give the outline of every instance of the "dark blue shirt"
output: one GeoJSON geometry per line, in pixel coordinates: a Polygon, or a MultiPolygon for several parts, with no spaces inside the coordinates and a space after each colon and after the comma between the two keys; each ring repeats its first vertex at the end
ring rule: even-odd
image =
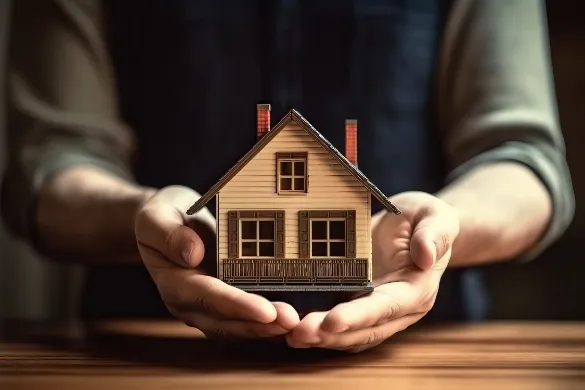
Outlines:
{"type": "MultiPolygon", "coordinates": [[[[204,194],[256,141],[256,103],[271,103],[273,121],[277,121],[291,108],[298,109],[336,148],[344,149],[344,119],[357,118],[359,122],[358,158],[360,169],[387,195],[413,190],[435,192],[443,185],[445,174],[439,138],[434,125],[431,101],[437,53],[447,6],[439,0],[221,0],[147,0],[139,2],[110,1],[109,6],[109,40],[119,83],[121,107],[125,118],[137,134],[140,153],[135,173],[141,184],[158,187],[182,183],[204,194]]],[[[84,309],[85,315],[146,316],[166,314],[154,285],[142,267],[96,269],[89,275],[84,309]]],[[[437,302],[428,319],[458,320],[470,317],[469,307],[477,308],[481,298],[481,284],[470,271],[447,271],[437,302]],[[473,288],[464,289],[465,282],[473,288]]]]}

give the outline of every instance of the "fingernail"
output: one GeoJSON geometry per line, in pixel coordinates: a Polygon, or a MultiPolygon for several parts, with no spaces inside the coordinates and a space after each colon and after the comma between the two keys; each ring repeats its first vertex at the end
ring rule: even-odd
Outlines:
{"type": "Polygon", "coordinates": [[[188,246],[183,249],[182,255],[183,259],[188,266],[191,266],[191,256],[193,248],[193,244],[189,244],[188,246]]]}

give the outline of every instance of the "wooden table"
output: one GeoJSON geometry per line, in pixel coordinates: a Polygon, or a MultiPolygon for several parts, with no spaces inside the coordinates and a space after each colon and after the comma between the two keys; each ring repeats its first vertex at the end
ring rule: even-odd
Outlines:
{"type": "Polygon", "coordinates": [[[84,327],[59,325],[54,328],[48,325],[8,327],[8,334],[0,344],[0,390],[57,389],[61,390],[168,389],[337,389],[418,389],[480,390],[484,389],[585,390],[585,323],[496,323],[464,325],[423,326],[404,332],[377,348],[357,355],[318,350],[293,350],[275,343],[239,343],[219,344],[206,339],[197,331],[178,323],[167,322],[120,321],[95,325],[89,333],[84,327]]]}

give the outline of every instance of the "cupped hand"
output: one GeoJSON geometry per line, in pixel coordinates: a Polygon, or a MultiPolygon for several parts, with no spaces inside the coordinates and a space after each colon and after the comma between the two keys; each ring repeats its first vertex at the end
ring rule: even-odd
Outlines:
{"type": "Polygon", "coordinates": [[[418,192],[407,192],[395,196],[390,199],[402,212],[401,216],[383,211],[374,216],[372,222],[373,265],[374,291],[370,294],[338,305],[329,311],[309,313],[291,333],[286,336],[289,345],[298,348],[316,347],[357,352],[379,345],[388,338],[418,321],[432,309],[438,292],[440,280],[450,260],[452,245],[459,232],[459,222],[455,211],[446,203],[430,194],[418,192]]]}
{"type": "Polygon", "coordinates": [[[273,303],[260,296],[242,291],[225,283],[203,271],[201,264],[205,254],[204,241],[213,241],[208,243],[210,248],[215,248],[215,222],[210,212],[206,209],[192,216],[187,216],[185,211],[201,196],[192,190],[181,186],[171,186],[159,191],[145,203],[137,215],[135,223],[136,240],[143,261],[156,285],[164,302],[170,313],[190,326],[197,328],[210,337],[258,338],[277,336],[287,333],[299,323],[299,317],[295,310],[288,304],[277,302],[273,303]]]}

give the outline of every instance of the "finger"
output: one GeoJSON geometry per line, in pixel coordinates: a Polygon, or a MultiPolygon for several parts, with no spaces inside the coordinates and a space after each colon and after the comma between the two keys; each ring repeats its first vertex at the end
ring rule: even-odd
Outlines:
{"type": "Polygon", "coordinates": [[[208,338],[267,338],[282,335],[289,331],[281,326],[277,323],[273,323],[265,324],[240,320],[224,320],[215,318],[202,313],[196,313],[191,312],[185,313],[181,316],[187,325],[194,327],[202,331],[208,338]]]}
{"type": "Polygon", "coordinates": [[[183,287],[176,287],[182,290],[179,294],[183,308],[200,311],[225,318],[249,320],[261,323],[271,323],[277,319],[277,310],[270,302],[261,296],[249,293],[229,285],[216,278],[205,275],[192,274],[186,277],[183,287]]]}
{"type": "Polygon", "coordinates": [[[186,210],[199,198],[199,194],[185,187],[173,186],[161,190],[147,202],[141,211],[137,214],[135,229],[138,245],[148,247],[163,254],[165,258],[182,267],[195,267],[203,260],[204,251],[203,243],[197,233],[185,225],[185,214],[181,210],[186,210]]]}
{"type": "Polygon", "coordinates": [[[300,317],[296,310],[289,304],[282,302],[273,302],[273,306],[275,307],[277,314],[276,320],[278,324],[284,328],[291,330],[295,328],[300,322],[300,317]]]}
{"type": "Polygon", "coordinates": [[[320,344],[322,342],[321,333],[321,325],[328,312],[312,312],[307,314],[293,330],[292,332],[287,335],[287,342],[289,346],[297,348],[306,348],[311,346],[320,344]]]}
{"type": "MultiPolygon", "coordinates": [[[[202,274],[196,270],[176,267],[174,268],[149,268],[150,273],[158,288],[166,305],[181,311],[201,311],[215,316],[232,319],[241,319],[265,323],[271,323],[277,319],[277,309],[266,299],[258,295],[248,293],[227,284],[216,278],[202,274]]],[[[146,262],[165,262],[163,255],[149,248],[145,247],[141,249],[146,262]]]]}
{"type": "Polygon", "coordinates": [[[343,334],[347,338],[336,340],[327,340],[324,342],[332,342],[331,346],[325,348],[344,350],[354,353],[358,353],[375,347],[381,344],[394,335],[406,329],[420,320],[425,315],[420,313],[406,316],[388,322],[375,327],[354,332],[356,334],[343,334]],[[360,340],[356,344],[352,344],[353,339],[360,340]]]}
{"type": "Polygon", "coordinates": [[[425,314],[419,313],[404,316],[372,327],[335,334],[323,332],[320,335],[320,342],[312,345],[312,347],[339,350],[344,350],[358,352],[380,344],[395,334],[406,329],[406,328],[420,320],[425,314]]]}
{"type": "Polygon", "coordinates": [[[333,308],[323,320],[322,329],[328,332],[337,333],[360,329],[368,327],[415,312],[418,308],[419,304],[419,294],[415,288],[410,284],[405,282],[394,282],[379,286],[370,295],[347,302],[342,303],[333,308]]]}
{"type": "Polygon", "coordinates": [[[437,205],[428,208],[423,211],[418,222],[416,223],[411,240],[410,249],[411,257],[414,263],[421,269],[429,269],[449,251],[459,231],[458,221],[450,209],[441,205],[437,205]]]}

